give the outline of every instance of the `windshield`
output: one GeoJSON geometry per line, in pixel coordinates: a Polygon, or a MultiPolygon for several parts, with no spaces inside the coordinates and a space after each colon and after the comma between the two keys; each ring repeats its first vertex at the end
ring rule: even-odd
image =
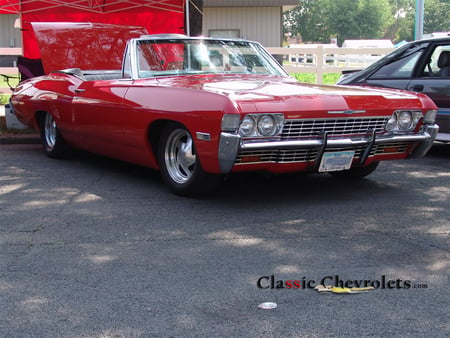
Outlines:
{"type": "Polygon", "coordinates": [[[205,73],[222,73],[247,74],[252,73],[270,75],[287,75],[272,57],[258,44],[244,41],[193,39],[171,39],[163,40],[159,39],[157,40],[137,40],[137,59],[138,73],[140,78],[165,75],[204,74],[205,73]]]}

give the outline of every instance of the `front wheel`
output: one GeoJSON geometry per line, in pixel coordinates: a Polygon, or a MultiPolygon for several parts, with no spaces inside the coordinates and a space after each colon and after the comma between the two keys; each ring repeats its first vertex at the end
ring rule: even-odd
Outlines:
{"type": "Polygon", "coordinates": [[[40,135],[44,150],[48,157],[53,158],[58,158],[62,157],[67,149],[65,142],[58,129],[55,121],[53,117],[50,113],[45,113],[41,116],[40,123],[40,135]]]}
{"type": "Polygon", "coordinates": [[[206,173],[202,168],[196,152],[195,145],[191,135],[184,127],[174,124],[169,124],[163,129],[159,143],[158,158],[162,178],[164,181],[175,194],[182,196],[197,196],[206,194],[216,189],[220,182],[220,175],[206,173]]]}
{"type": "Polygon", "coordinates": [[[372,162],[372,163],[366,166],[362,167],[355,167],[351,168],[348,170],[342,171],[330,172],[331,175],[337,177],[345,178],[354,179],[362,178],[369,175],[370,174],[378,167],[379,163],[380,162],[372,162]]]}

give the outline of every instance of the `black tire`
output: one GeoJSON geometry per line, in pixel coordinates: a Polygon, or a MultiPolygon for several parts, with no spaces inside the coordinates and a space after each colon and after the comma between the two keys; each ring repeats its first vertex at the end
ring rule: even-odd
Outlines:
{"type": "Polygon", "coordinates": [[[372,163],[366,166],[362,167],[355,167],[351,168],[348,170],[342,171],[330,172],[329,174],[336,177],[352,179],[357,179],[365,177],[372,173],[378,166],[380,162],[372,162],[372,163]]]}
{"type": "Polygon", "coordinates": [[[158,146],[158,161],[161,173],[161,177],[173,193],[180,196],[187,196],[192,197],[205,195],[215,190],[221,182],[221,175],[205,173],[202,168],[196,152],[194,140],[187,129],[180,125],[170,123],[163,128],[158,146]]]}
{"type": "Polygon", "coordinates": [[[59,158],[63,157],[67,150],[67,147],[65,142],[59,131],[59,130],[53,117],[50,113],[45,113],[41,115],[40,122],[40,134],[43,147],[45,152],[48,157],[53,158],[59,158]]]}

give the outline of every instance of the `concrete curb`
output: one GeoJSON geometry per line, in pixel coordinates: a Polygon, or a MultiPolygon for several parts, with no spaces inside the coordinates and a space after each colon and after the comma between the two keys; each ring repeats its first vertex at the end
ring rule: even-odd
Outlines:
{"type": "Polygon", "coordinates": [[[0,134],[0,144],[40,144],[41,142],[40,138],[38,134],[15,134],[8,133],[4,134],[0,134]]]}

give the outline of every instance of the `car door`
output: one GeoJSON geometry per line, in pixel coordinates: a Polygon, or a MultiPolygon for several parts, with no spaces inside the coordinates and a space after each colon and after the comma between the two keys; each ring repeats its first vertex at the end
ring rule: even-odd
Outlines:
{"type": "Polygon", "coordinates": [[[439,60],[442,54],[446,53],[450,53],[450,42],[447,43],[433,44],[428,49],[427,53],[423,56],[422,61],[416,69],[416,74],[409,83],[406,89],[418,92],[422,92],[429,96],[436,103],[438,107],[446,108],[450,108],[450,72],[443,72],[442,68],[446,67],[450,68],[450,64],[445,65],[439,64],[439,60]]]}
{"type": "Polygon", "coordinates": [[[443,68],[446,67],[450,67],[450,64],[440,64],[439,60],[444,53],[450,53],[450,42],[445,43],[434,44],[430,47],[422,65],[418,68],[416,76],[409,82],[407,89],[412,91],[421,92],[427,95],[435,102],[439,109],[437,118],[437,122],[440,128],[440,134],[438,139],[442,140],[443,134],[450,134],[450,77],[449,72],[445,72],[443,68]]]}
{"type": "Polygon", "coordinates": [[[78,147],[91,151],[97,152],[105,155],[112,156],[122,141],[124,132],[123,127],[128,116],[123,102],[123,98],[130,85],[130,80],[119,79],[121,80],[98,80],[84,81],[79,87],[75,89],[75,95],[73,99],[72,120],[78,139],[78,147]]]}
{"type": "Polygon", "coordinates": [[[394,59],[380,67],[375,71],[364,81],[364,85],[399,89],[406,90],[411,87],[411,82],[414,78],[418,67],[420,67],[422,60],[428,49],[428,44],[419,44],[408,49],[394,59]]]}

